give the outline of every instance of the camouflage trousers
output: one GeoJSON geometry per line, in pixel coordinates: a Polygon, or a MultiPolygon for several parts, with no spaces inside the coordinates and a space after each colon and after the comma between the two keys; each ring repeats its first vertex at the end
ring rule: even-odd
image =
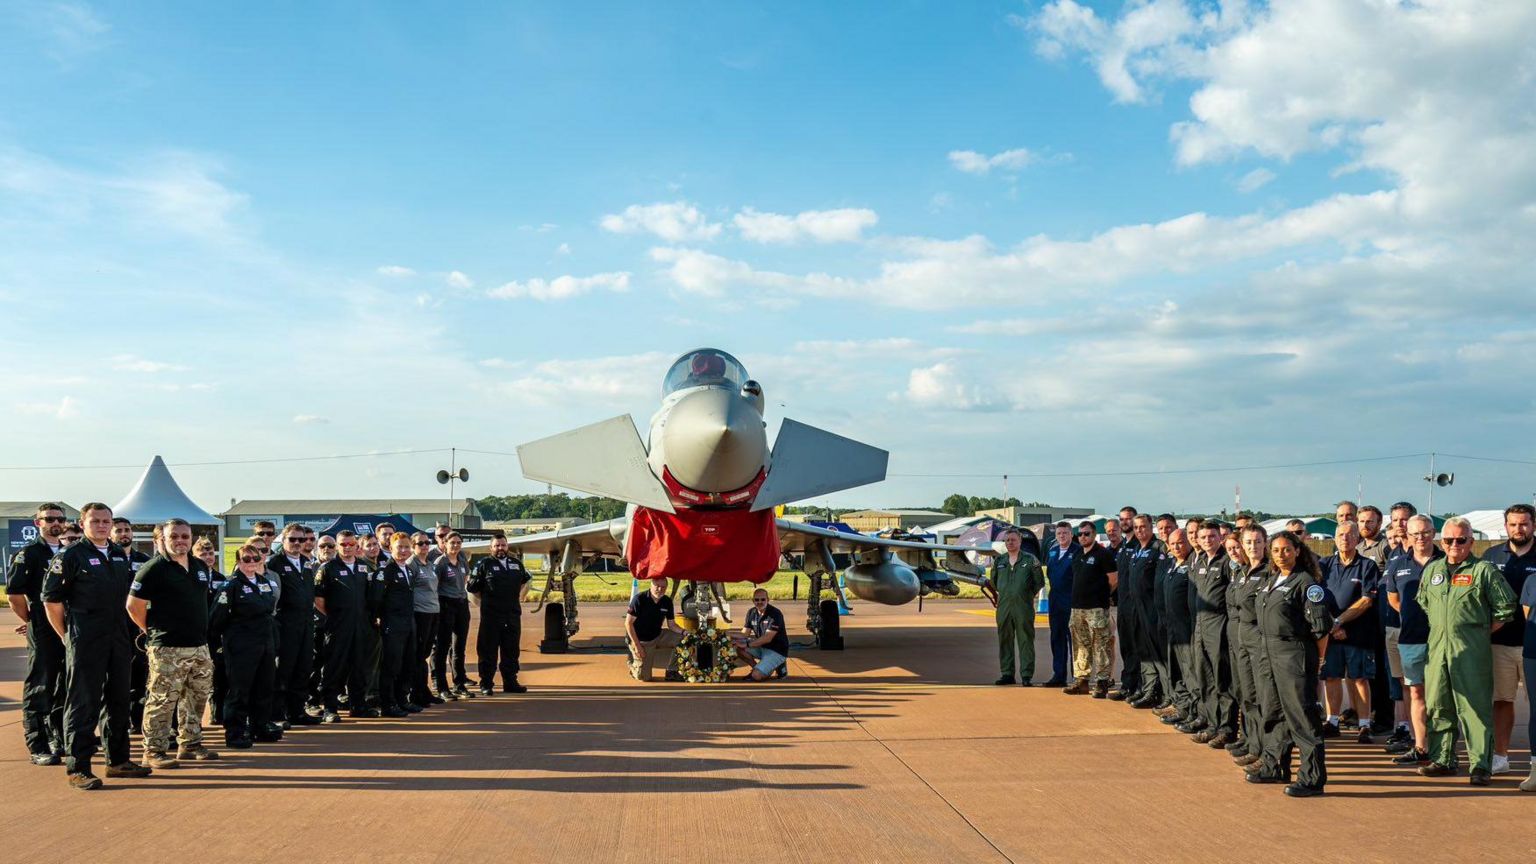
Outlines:
{"type": "Polygon", "coordinates": [[[1073,649],[1073,674],[1076,679],[1096,683],[1108,680],[1113,670],[1113,633],[1109,619],[1108,609],[1071,609],[1069,625],[1073,649]]]}
{"type": "Polygon", "coordinates": [[[144,746],[147,752],[164,752],[169,750],[171,742],[171,721],[174,714],[177,721],[177,736],[181,749],[202,745],[202,717],[212,688],[213,664],[207,646],[185,647],[164,647],[150,646],[148,650],[149,674],[143,721],[144,746]]]}

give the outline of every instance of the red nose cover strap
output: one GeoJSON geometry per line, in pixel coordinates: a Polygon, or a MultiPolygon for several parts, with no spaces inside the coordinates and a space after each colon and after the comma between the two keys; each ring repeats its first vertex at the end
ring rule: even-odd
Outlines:
{"type": "Polygon", "coordinates": [[[639,506],[635,512],[626,543],[626,558],[633,576],[641,581],[662,576],[671,579],[717,582],[746,581],[759,584],[768,581],[776,572],[781,555],[773,511],[723,510],[679,510],[675,515],[639,506]]]}

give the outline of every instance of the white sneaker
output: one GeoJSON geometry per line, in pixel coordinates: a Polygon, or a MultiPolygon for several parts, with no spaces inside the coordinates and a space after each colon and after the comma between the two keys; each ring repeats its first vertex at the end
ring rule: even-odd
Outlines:
{"type": "Polygon", "coordinates": [[[1490,774],[1495,776],[1510,773],[1511,769],[1509,759],[1507,755],[1492,754],[1490,774]]]}

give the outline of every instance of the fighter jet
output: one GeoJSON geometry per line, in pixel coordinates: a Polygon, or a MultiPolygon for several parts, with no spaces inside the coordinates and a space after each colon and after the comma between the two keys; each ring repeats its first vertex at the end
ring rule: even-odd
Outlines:
{"type": "Polygon", "coordinates": [[[787,555],[809,576],[807,626],[823,649],[842,648],[836,600],[823,596],[835,583],[835,556],[850,556],[843,580],[852,595],[871,602],[898,606],[930,593],[957,595],[955,579],[985,585],[979,564],[994,551],[867,536],[774,518],[778,505],[884,480],[889,456],[884,450],[785,418],[770,449],[766,434],[764,389],[730,353],[703,347],[679,356],[664,375],[660,404],[644,441],[630,415],[622,415],[517,447],[523,474],[530,479],[629,502],[625,517],[594,524],[508,539],[514,549],[546,555],[550,566],[543,597],[558,591],[563,600],[546,605],[543,651],[556,654],[579,629],[573,579],[600,558],[618,558],[639,581],[663,576],[686,588],[681,614],[695,618],[730,618],[720,584],[738,581],[761,583],[771,578],[787,555]]]}

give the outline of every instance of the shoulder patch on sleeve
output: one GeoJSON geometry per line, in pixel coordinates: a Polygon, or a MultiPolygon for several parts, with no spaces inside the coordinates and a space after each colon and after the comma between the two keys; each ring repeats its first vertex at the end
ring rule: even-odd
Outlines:
{"type": "Polygon", "coordinates": [[[1325,596],[1325,589],[1320,585],[1311,585],[1306,592],[1306,597],[1308,601],[1315,603],[1319,603],[1323,601],[1325,596]]]}

